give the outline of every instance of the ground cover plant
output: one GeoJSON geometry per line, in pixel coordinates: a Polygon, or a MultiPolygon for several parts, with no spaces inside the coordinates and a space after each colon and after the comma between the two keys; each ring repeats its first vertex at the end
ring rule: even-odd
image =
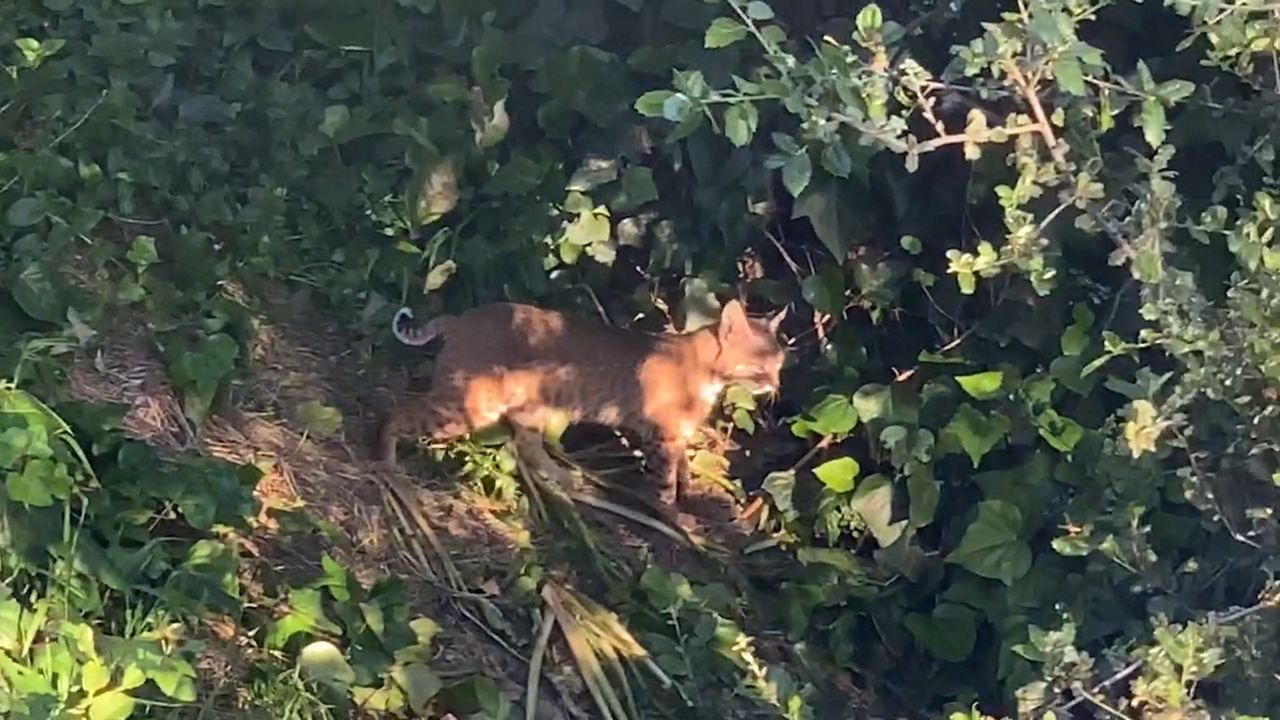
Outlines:
{"type": "Polygon", "coordinates": [[[1280,176],[1280,6],[1266,0],[896,0],[879,4],[797,0],[377,0],[365,4],[290,0],[10,0],[0,7],[0,466],[0,714],[14,718],[752,718],[1272,718],[1280,714],[1276,508],[1280,484],[1280,176]],[[380,408],[422,385],[423,359],[392,340],[387,322],[403,303],[428,316],[505,298],[653,331],[696,329],[741,292],[756,314],[786,307],[791,356],[779,398],[760,401],[732,388],[693,455],[698,501],[686,524],[670,526],[625,491],[644,480],[622,443],[573,428],[551,444],[582,483],[562,488],[527,470],[500,434],[422,449],[391,474],[370,462],[369,431],[380,408]]]}

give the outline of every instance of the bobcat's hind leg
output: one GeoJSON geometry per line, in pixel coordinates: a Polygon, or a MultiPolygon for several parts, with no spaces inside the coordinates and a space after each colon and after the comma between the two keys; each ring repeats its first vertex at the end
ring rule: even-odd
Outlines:
{"type": "Polygon", "coordinates": [[[450,394],[437,392],[428,392],[425,396],[393,408],[386,413],[378,429],[376,452],[377,458],[386,469],[393,469],[397,463],[397,445],[404,436],[426,437],[432,440],[445,440],[461,436],[470,431],[462,403],[459,399],[450,394]]]}

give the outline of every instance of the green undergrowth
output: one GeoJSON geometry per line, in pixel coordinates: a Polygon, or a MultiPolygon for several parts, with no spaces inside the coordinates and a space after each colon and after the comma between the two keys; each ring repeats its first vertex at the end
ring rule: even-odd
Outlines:
{"type": "MultiPolygon", "coordinates": [[[[1280,126],[1280,14],[1264,0],[1048,0],[862,3],[660,0],[390,0],[351,4],[295,0],[9,0],[0,12],[0,432],[0,715],[17,718],[227,717],[790,717],[1264,718],[1277,715],[1276,570],[1280,373],[1280,191],[1275,148],[1280,126]],[[428,316],[505,298],[648,330],[693,329],[713,320],[722,301],[741,293],[755,313],[788,307],[783,330],[792,348],[780,398],[759,401],[733,388],[692,462],[701,487],[734,499],[735,522],[703,514],[708,537],[691,540],[615,490],[563,488],[527,472],[499,438],[477,438],[413,458],[417,478],[376,479],[370,469],[328,479],[372,488],[392,552],[367,564],[317,502],[289,512],[259,506],[272,468],[140,440],[130,393],[173,392],[173,426],[202,428],[282,401],[259,396],[266,287],[279,290],[337,345],[298,348],[346,374],[345,388],[382,386],[419,359],[390,341],[386,322],[403,303],[428,316]],[[451,534],[444,495],[508,530],[503,563],[470,561],[485,542],[451,534]],[[137,342],[160,376],[126,380],[108,358],[116,341],[137,342]],[[89,369],[120,386],[123,407],[87,400],[74,379],[89,369]],[[307,547],[306,561],[280,573],[273,550],[307,547]]],[[[307,398],[271,409],[293,446],[361,469],[363,418],[379,408],[373,393],[327,398],[318,384],[307,398]]],[[[599,480],[635,487],[618,458],[567,448],[599,480]]]]}

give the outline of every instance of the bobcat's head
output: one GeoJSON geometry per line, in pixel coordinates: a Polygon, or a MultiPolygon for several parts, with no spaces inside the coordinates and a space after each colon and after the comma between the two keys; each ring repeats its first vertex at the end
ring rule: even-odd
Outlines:
{"type": "Polygon", "coordinates": [[[785,314],[785,309],[766,319],[754,319],[748,317],[742,304],[735,299],[724,305],[717,330],[719,353],[715,365],[716,375],[725,383],[739,385],[756,394],[777,392],[780,384],[780,371],[785,358],[785,348],[779,340],[777,330],[785,314]]]}

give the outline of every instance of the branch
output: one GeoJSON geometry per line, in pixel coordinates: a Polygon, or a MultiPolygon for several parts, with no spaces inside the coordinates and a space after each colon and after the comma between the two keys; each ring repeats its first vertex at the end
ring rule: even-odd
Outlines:
{"type": "MultiPolygon", "coordinates": [[[[1096,696],[1101,692],[1122,681],[1137,672],[1144,664],[1145,660],[1140,658],[1131,662],[1115,673],[1086,692],[1063,704],[1052,708],[1052,712],[1064,714],[1081,703],[1092,700],[1092,696],[1096,696]]],[[[1235,623],[1262,610],[1275,608],[1280,598],[1266,596],[1257,603],[1249,607],[1237,608],[1229,612],[1211,612],[1206,619],[1208,625],[1223,625],[1235,623]]]]}

